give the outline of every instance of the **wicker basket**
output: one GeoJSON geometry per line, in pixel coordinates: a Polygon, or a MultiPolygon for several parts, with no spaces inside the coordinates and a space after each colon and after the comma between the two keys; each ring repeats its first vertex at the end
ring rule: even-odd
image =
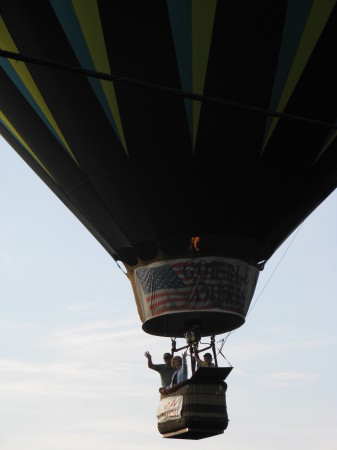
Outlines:
{"type": "Polygon", "coordinates": [[[181,418],[174,420],[161,423],[158,423],[158,429],[161,434],[166,435],[170,433],[178,432],[177,436],[171,437],[179,437],[179,431],[186,430],[181,436],[182,438],[197,439],[223,433],[228,425],[228,419],[226,403],[226,382],[209,384],[205,383],[189,383],[182,386],[171,393],[161,397],[166,397],[183,395],[183,405],[181,413],[181,418]]]}

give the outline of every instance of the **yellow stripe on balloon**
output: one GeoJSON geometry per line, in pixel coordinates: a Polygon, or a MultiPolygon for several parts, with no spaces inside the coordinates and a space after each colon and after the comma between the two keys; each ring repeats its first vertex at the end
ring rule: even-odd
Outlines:
{"type": "MultiPolygon", "coordinates": [[[[192,83],[193,93],[199,94],[203,94],[207,69],[209,54],[211,43],[217,0],[193,0],[192,3],[192,83]]],[[[201,108],[201,101],[193,101],[193,149],[195,148],[196,140],[201,108]]]]}
{"type": "MultiPolygon", "coordinates": [[[[109,62],[105,44],[103,32],[97,2],[96,0],[71,0],[78,20],[80,25],[90,54],[96,71],[111,74],[109,62]]],[[[100,80],[101,85],[113,116],[118,132],[126,153],[128,155],[124,134],[114,87],[112,82],[105,80],[100,80]]]]}
{"type": "MultiPolygon", "coordinates": [[[[277,112],[283,112],[286,107],[289,100],[294,91],[299,80],[303,73],[306,66],[317,43],[333,9],[337,0],[314,0],[313,5],[311,10],[301,39],[290,71],[279,103],[277,108],[277,112]]],[[[273,118],[272,122],[262,149],[261,154],[262,155],[273,132],[280,118],[273,118]]]]}
{"type": "Polygon", "coordinates": [[[5,116],[1,110],[0,112],[0,121],[2,121],[5,125],[21,144],[26,150],[48,175],[55,181],[53,177],[47,169],[37,157],[26,142],[20,135],[17,131],[5,116]]]}
{"type": "MultiPolygon", "coordinates": [[[[8,60],[30,94],[61,141],[74,161],[78,164],[74,155],[70,149],[65,139],[52,114],[42,96],[25,63],[9,59],[8,60]]],[[[19,53],[19,52],[3,20],[0,15],[0,38],[1,48],[8,51],[19,53]]]]}

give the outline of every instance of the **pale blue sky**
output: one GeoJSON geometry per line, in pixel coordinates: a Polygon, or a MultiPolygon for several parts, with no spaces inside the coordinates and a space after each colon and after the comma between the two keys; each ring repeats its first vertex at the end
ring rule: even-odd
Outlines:
{"type": "MultiPolygon", "coordinates": [[[[161,362],[162,352],[170,350],[170,339],[149,336],[142,331],[129,281],[104,249],[3,140],[0,144],[0,269],[0,450],[87,450],[180,448],[197,450],[212,444],[212,449],[247,450],[337,450],[337,390],[336,386],[337,318],[337,193],[332,194],[304,223],[275,273],[270,277],[293,237],[289,238],[275,254],[261,274],[253,301],[258,299],[245,324],[228,338],[223,352],[234,368],[228,379],[227,405],[230,420],[228,428],[223,435],[200,441],[164,440],[157,430],[156,413],[158,402],[159,375],[147,368],[144,352],[149,349],[155,362],[161,362]]],[[[219,365],[228,365],[220,356],[219,365]]]]}

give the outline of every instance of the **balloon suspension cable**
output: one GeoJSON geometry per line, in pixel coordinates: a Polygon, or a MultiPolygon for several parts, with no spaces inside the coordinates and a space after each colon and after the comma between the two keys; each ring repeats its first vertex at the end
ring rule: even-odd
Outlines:
{"type": "MultiPolygon", "coordinates": [[[[279,261],[261,291],[247,313],[247,318],[255,306],[257,302],[260,298],[265,289],[274,275],[279,266],[286,255],[290,247],[293,243],[302,227],[304,222],[302,222],[297,229],[293,237],[279,261]]],[[[223,354],[222,349],[225,343],[229,337],[233,332],[238,330],[233,330],[229,332],[224,340],[220,350],[217,351],[225,358],[227,362],[231,365],[227,359],[223,354]]]]}
{"type": "Polygon", "coordinates": [[[225,339],[223,339],[223,343],[221,349],[221,351],[223,347],[229,337],[235,330],[231,330],[233,331],[230,331],[227,335],[225,339]]]}
{"type": "Polygon", "coordinates": [[[201,332],[200,327],[196,325],[196,326],[191,327],[189,330],[185,331],[184,335],[187,343],[187,347],[189,348],[190,352],[190,361],[192,372],[192,376],[195,372],[196,368],[196,359],[194,356],[194,346],[200,341],[201,337],[201,332]]]}
{"type": "Polygon", "coordinates": [[[218,349],[218,354],[219,352],[222,356],[227,362],[231,367],[233,367],[231,363],[229,361],[224,355],[220,349],[218,349]]]}
{"type": "Polygon", "coordinates": [[[259,294],[256,299],[251,306],[247,314],[247,318],[255,306],[257,302],[260,298],[265,289],[274,275],[279,266],[286,255],[290,247],[293,243],[302,227],[304,222],[302,222],[297,229],[293,237],[279,261],[268,279],[266,283],[259,294]]]}
{"type": "Polygon", "coordinates": [[[50,60],[28,56],[23,54],[0,49],[0,57],[11,59],[17,61],[33,64],[53,69],[65,71],[79,75],[131,86],[153,90],[166,94],[174,95],[189,99],[211,103],[220,104],[226,107],[239,109],[251,112],[293,121],[297,121],[336,130],[337,124],[291,114],[284,113],[257,106],[245,104],[238,102],[205,95],[197,94],[192,92],[161,85],[121,76],[91,70],[76,66],[65,64],[50,60]]]}
{"type": "Polygon", "coordinates": [[[232,332],[231,330],[227,335],[226,338],[224,338],[219,341],[217,341],[217,344],[221,343],[220,348],[214,349],[215,359],[219,353],[227,362],[232,368],[233,366],[225,356],[222,351],[223,348],[225,343],[229,336],[232,332]],[[217,354],[216,352],[217,349],[217,354]]]}
{"type": "MultiPolygon", "coordinates": [[[[297,229],[293,237],[279,261],[261,291],[247,313],[247,317],[255,306],[257,302],[260,298],[262,294],[277,270],[288,251],[290,247],[293,243],[304,223],[305,222],[302,222],[297,229]]],[[[236,331],[237,331],[237,329],[229,332],[224,340],[223,344],[219,353],[227,360],[221,351],[223,347],[230,335],[236,331]]]]}
{"type": "Polygon", "coordinates": [[[119,264],[117,260],[115,260],[116,264],[118,267],[122,272],[125,276],[127,276],[127,272],[123,270],[123,269],[119,264]]]}
{"type": "MultiPolygon", "coordinates": [[[[210,336],[210,341],[208,344],[200,342],[201,336],[201,331],[199,327],[195,326],[185,332],[185,337],[188,345],[182,348],[189,347],[191,354],[191,359],[192,373],[194,373],[196,363],[199,358],[198,356],[200,352],[204,352],[207,350],[212,350],[213,358],[215,367],[218,367],[218,362],[217,357],[218,353],[222,353],[221,354],[231,367],[233,367],[221,351],[222,347],[217,351],[215,339],[215,335],[210,336]],[[198,350],[199,344],[206,346],[199,349],[198,350]]],[[[223,347],[224,341],[222,345],[223,347]]]]}

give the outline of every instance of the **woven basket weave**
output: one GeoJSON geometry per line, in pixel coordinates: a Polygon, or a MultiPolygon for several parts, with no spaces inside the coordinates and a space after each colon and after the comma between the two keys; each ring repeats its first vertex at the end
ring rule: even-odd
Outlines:
{"type": "Polygon", "coordinates": [[[174,392],[165,396],[162,395],[161,398],[173,396],[183,395],[183,405],[180,419],[170,421],[162,423],[158,423],[158,429],[161,434],[165,434],[185,428],[201,429],[208,430],[225,430],[228,425],[228,419],[226,403],[226,383],[216,384],[197,384],[191,383],[182,386],[174,392]]]}

